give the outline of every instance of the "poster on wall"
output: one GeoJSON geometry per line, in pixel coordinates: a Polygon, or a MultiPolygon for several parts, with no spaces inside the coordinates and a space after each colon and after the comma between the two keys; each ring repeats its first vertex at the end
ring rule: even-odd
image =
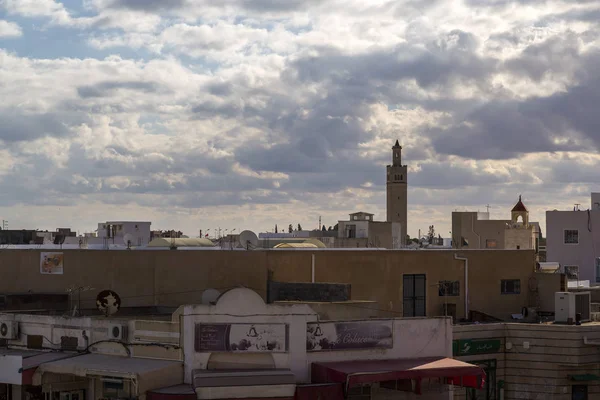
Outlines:
{"type": "Polygon", "coordinates": [[[318,351],[349,350],[379,348],[389,348],[393,347],[393,328],[392,321],[380,321],[375,320],[371,321],[339,322],[317,323],[311,323],[307,324],[307,340],[306,345],[307,351],[318,351]]]}
{"type": "Polygon", "coordinates": [[[64,259],[63,257],[63,253],[51,252],[42,252],[40,255],[40,270],[41,274],[63,274],[63,263],[64,259]]]}
{"type": "Polygon", "coordinates": [[[288,348],[288,330],[286,324],[196,324],[195,329],[195,348],[196,352],[287,352],[288,348]]]}

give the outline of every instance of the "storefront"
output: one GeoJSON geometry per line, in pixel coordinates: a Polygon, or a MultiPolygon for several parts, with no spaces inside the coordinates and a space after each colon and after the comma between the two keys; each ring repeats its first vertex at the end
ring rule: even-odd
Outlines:
{"type": "Polygon", "coordinates": [[[182,382],[183,367],[181,362],[127,357],[111,356],[100,354],[87,354],[42,364],[37,369],[33,378],[33,384],[42,385],[46,400],[85,400],[108,399],[112,400],[127,399],[136,399],[154,389],[178,384],[182,382]],[[65,380],[70,381],[66,385],[65,380]]]}
{"type": "Polygon", "coordinates": [[[499,391],[497,379],[497,360],[493,355],[501,352],[502,344],[502,340],[497,338],[487,338],[485,339],[462,339],[453,341],[453,353],[454,357],[466,357],[479,356],[477,360],[471,360],[469,362],[480,367],[485,373],[487,377],[485,384],[482,388],[469,388],[466,392],[466,400],[495,400],[499,398],[499,391]]]}
{"type": "Polygon", "coordinates": [[[19,400],[23,397],[30,399],[43,398],[41,387],[33,387],[32,382],[33,376],[37,368],[44,363],[73,357],[78,354],[71,353],[55,352],[46,352],[5,348],[0,350],[0,399],[15,400],[19,400]]]}

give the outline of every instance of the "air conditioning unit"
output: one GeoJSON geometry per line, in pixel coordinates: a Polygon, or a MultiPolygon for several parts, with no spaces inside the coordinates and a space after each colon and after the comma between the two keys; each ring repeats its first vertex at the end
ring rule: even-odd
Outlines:
{"type": "Polygon", "coordinates": [[[127,327],[123,325],[117,324],[113,324],[108,327],[108,335],[110,340],[127,340],[127,327]]]}
{"type": "Polygon", "coordinates": [[[18,339],[18,322],[14,321],[0,321],[0,339],[18,339]]]}
{"type": "Polygon", "coordinates": [[[555,322],[562,323],[569,323],[567,322],[575,323],[577,314],[581,314],[581,322],[590,321],[591,317],[590,313],[591,311],[591,296],[590,292],[555,292],[555,322]]]}

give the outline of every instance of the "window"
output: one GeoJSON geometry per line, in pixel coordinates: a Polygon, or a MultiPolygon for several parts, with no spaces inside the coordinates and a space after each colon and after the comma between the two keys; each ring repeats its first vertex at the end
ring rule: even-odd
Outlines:
{"type": "Polygon", "coordinates": [[[596,282],[599,283],[600,283],[600,258],[596,258],[595,260],[596,278],[596,282]]]}
{"type": "Polygon", "coordinates": [[[459,281],[440,281],[439,284],[439,296],[459,296],[460,294],[460,285],[459,281]]]}
{"type": "Polygon", "coordinates": [[[501,294],[520,294],[520,280],[516,279],[518,280],[502,280],[501,283],[501,294]]]}
{"type": "Polygon", "coordinates": [[[497,241],[493,239],[486,239],[486,248],[490,248],[492,249],[497,248],[497,241]]]}
{"type": "Polygon", "coordinates": [[[564,233],[564,244],[577,244],[579,243],[578,236],[578,230],[565,230],[564,233]]]}
{"type": "Polygon", "coordinates": [[[564,266],[564,272],[568,280],[578,280],[578,266],[564,266]]]}
{"type": "Polygon", "coordinates": [[[403,175],[400,175],[400,180],[403,180],[403,175]]]}
{"type": "Polygon", "coordinates": [[[403,317],[422,317],[426,316],[426,276],[423,274],[414,274],[410,275],[403,275],[403,317]]]}
{"type": "Polygon", "coordinates": [[[586,385],[573,385],[572,388],[572,400],[588,400],[588,386],[586,385]]]}

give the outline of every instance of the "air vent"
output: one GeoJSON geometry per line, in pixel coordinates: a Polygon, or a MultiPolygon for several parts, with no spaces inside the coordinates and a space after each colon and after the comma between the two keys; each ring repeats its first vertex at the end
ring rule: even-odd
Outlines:
{"type": "Polygon", "coordinates": [[[73,351],[77,350],[78,346],[78,337],[62,336],[61,339],[61,348],[62,350],[73,351]]]}
{"type": "Polygon", "coordinates": [[[1,322],[0,323],[0,339],[17,339],[18,337],[18,322],[14,321],[3,321],[1,322]]]}

